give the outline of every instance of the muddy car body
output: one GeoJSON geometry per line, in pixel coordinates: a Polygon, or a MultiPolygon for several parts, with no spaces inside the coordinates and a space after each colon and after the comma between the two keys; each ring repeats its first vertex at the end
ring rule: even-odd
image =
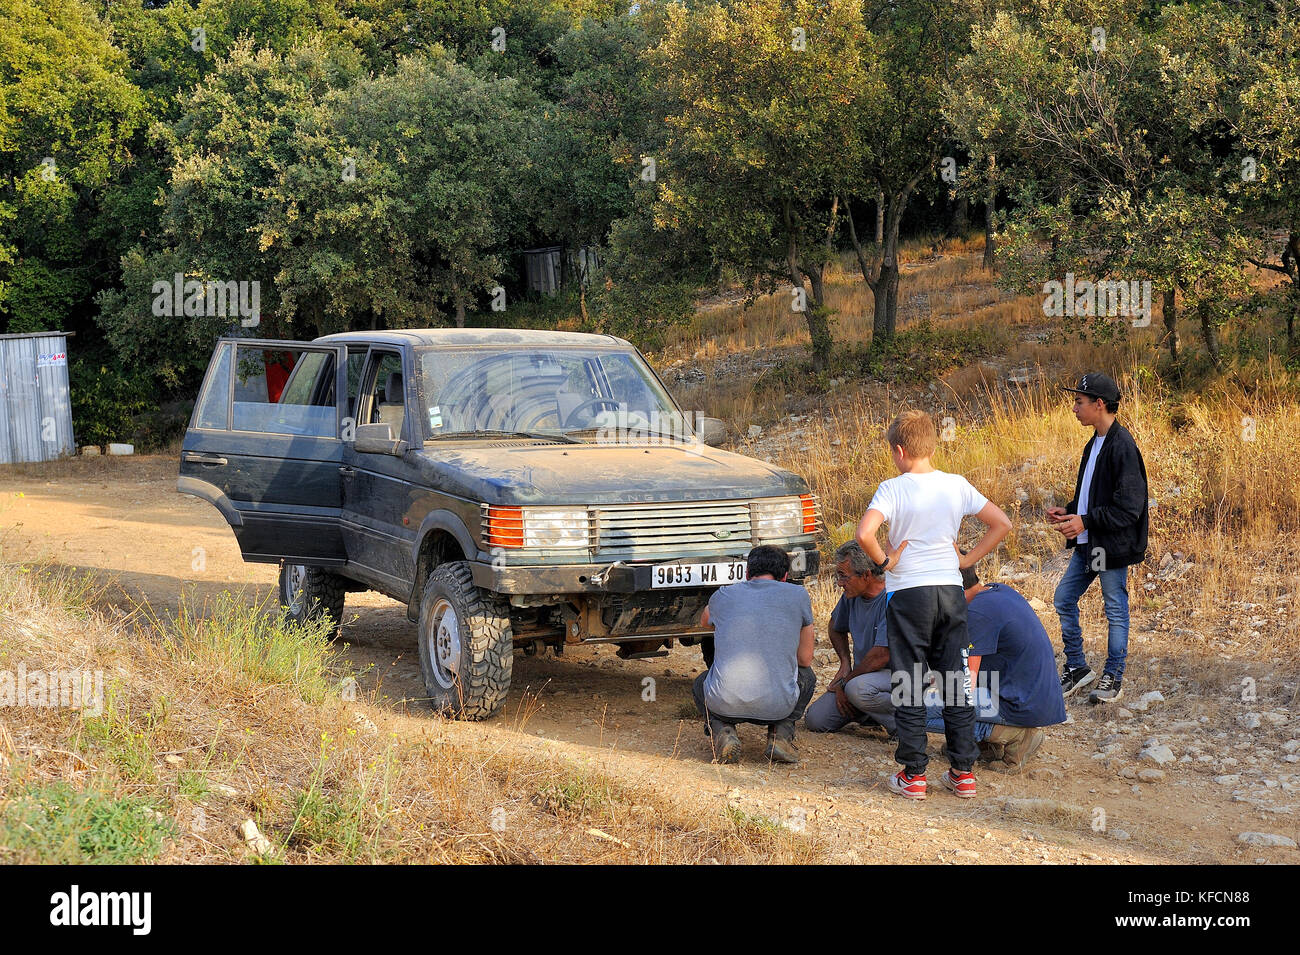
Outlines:
{"type": "Polygon", "coordinates": [[[178,489],[214,503],[232,527],[245,559],[281,565],[281,601],[296,617],[324,613],[341,622],[345,592],[374,589],[404,603],[416,624],[424,682],[435,708],[452,715],[478,719],[495,713],[508,689],[514,652],[593,642],[617,643],[624,658],[665,653],[675,640],[694,644],[710,635],[698,625],[701,612],[715,588],[743,578],[745,554],[758,543],[782,545],[792,556],[792,580],[817,571],[817,504],[802,479],[783,469],[711,446],[721,423],[683,413],[634,347],[619,338],[554,332],[499,330],[414,330],[333,335],[305,343],[226,338],[218,343],[183,444],[178,489]]]}

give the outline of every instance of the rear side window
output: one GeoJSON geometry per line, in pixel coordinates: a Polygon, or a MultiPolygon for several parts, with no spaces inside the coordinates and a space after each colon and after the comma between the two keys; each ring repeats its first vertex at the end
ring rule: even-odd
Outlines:
{"type": "Polygon", "coordinates": [[[239,345],[236,349],[232,430],[337,438],[337,413],[335,403],[335,356],[333,352],[278,348],[270,349],[255,345],[239,345]]]}
{"type": "Polygon", "coordinates": [[[226,430],[229,426],[229,399],[230,385],[231,345],[222,345],[219,352],[213,361],[204,392],[197,406],[194,427],[203,429],[226,430]]]}

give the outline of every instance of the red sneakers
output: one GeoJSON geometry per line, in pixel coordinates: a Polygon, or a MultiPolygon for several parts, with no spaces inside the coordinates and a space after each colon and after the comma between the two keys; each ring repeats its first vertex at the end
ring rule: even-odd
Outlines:
{"type": "Polygon", "coordinates": [[[972,772],[959,772],[949,769],[942,778],[942,784],[960,798],[974,798],[976,794],[976,781],[972,772]]]}
{"type": "Polygon", "coordinates": [[[905,798],[915,800],[921,800],[926,798],[927,784],[925,775],[921,774],[913,776],[907,774],[905,770],[901,770],[890,778],[888,784],[891,791],[905,798]]]}

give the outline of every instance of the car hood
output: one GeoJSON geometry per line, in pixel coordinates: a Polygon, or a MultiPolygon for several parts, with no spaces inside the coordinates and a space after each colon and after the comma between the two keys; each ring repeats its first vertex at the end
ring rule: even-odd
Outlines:
{"type": "Polygon", "coordinates": [[[418,461],[422,477],[436,488],[474,500],[501,505],[627,503],[665,501],[719,500],[809,493],[805,482],[790,471],[741,455],[698,444],[649,446],[596,444],[518,444],[501,442],[468,445],[430,444],[410,455],[418,461]]]}

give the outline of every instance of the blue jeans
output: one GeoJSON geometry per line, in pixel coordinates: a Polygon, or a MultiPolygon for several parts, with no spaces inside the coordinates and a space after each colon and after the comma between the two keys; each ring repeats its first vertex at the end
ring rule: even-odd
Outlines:
{"type": "MultiPolygon", "coordinates": [[[[975,698],[976,712],[973,730],[976,743],[986,740],[992,732],[993,726],[998,724],[997,709],[987,687],[976,685],[975,690],[975,698]]],[[[945,733],[945,726],[941,701],[937,693],[927,693],[926,726],[927,733],[945,733]]]]}
{"type": "Polygon", "coordinates": [[[1098,571],[1091,568],[1092,548],[1085,544],[1075,548],[1063,577],[1055,590],[1054,607],[1059,617],[1067,665],[1073,670],[1086,666],[1078,607],[1079,600],[1095,578],[1100,577],[1105,613],[1108,623],[1108,652],[1104,670],[1122,679],[1126,661],[1129,633],[1129,604],[1127,586],[1127,567],[1098,571]]]}

